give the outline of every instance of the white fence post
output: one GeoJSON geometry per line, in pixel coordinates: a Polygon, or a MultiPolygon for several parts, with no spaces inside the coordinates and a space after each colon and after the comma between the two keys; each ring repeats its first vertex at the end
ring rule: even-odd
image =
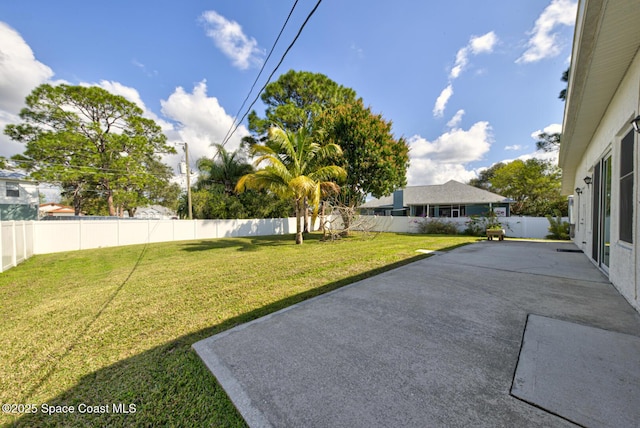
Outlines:
{"type": "Polygon", "coordinates": [[[12,221],[12,226],[11,230],[12,236],[12,267],[15,267],[17,264],[17,245],[16,238],[17,240],[16,227],[16,221],[12,221]]]}

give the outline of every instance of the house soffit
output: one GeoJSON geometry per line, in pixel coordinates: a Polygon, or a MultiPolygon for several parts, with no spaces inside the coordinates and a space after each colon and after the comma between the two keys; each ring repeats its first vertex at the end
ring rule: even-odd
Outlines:
{"type": "Polygon", "coordinates": [[[573,180],[578,163],[590,142],[640,46],[640,8],[635,0],[619,0],[597,1],[592,0],[581,3],[578,15],[580,21],[576,25],[567,102],[564,119],[562,142],[559,161],[560,166],[563,170],[563,191],[570,193],[574,184],[573,180]]]}

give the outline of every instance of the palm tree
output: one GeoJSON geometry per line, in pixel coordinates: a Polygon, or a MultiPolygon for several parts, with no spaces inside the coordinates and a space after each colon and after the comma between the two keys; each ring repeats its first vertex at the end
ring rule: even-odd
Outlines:
{"type": "Polygon", "coordinates": [[[296,244],[303,244],[301,220],[305,209],[305,200],[307,200],[317,213],[323,188],[329,187],[338,188],[337,184],[330,180],[346,178],[346,171],[337,165],[320,166],[319,160],[343,153],[337,144],[322,145],[312,141],[310,131],[306,128],[302,128],[295,132],[286,131],[279,127],[271,127],[268,133],[268,139],[265,145],[253,145],[252,154],[259,156],[253,164],[257,167],[265,161],[269,164],[255,172],[242,176],[236,186],[236,191],[241,192],[247,189],[265,189],[278,195],[283,198],[291,198],[294,203],[296,218],[296,244]]]}
{"type": "Polygon", "coordinates": [[[197,167],[201,174],[198,181],[197,187],[202,188],[209,187],[213,184],[220,184],[224,186],[224,190],[227,195],[233,195],[235,191],[235,186],[240,177],[253,171],[252,166],[244,161],[238,151],[229,152],[220,144],[214,144],[217,150],[217,154],[211,159],[203,157],[197,161],[197,167]]]}

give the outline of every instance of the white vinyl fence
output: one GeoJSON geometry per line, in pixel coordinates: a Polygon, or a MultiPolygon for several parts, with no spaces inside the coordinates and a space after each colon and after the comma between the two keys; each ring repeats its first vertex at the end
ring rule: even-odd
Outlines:
{"type": "Polygon", "coordinates": [[[2,255],[2,259],[0,267],[0,273],[15,266],[33,255],[33,245],[34,241],[33,237],[34,225],[34,221],[4,221],[0,223],[0,251],[2,255]]]}
{"type": "Polygon", "coordinates": [[[34,254],[40,254],[136,244],[191,240],[288,234],[295,232],[295,218],[279,219],[221,220],[99,220],[41,221],[35,222],[34,241],[34,254]]]}
{"type": "MultiPolygon", "coordinates": [[[[497,221],[503,225],[507,237],[544,239],[549,233],[549,221],[544,217],[498,217],[497,221]]],[[[432,220],[419,217],[403,217],[381,216],[361,216],[362,222],[366,227],[373,227],[373,231],[384,231],[400,233],[417,233],[420,222],[432,220]]],[[[463,232],[467,227],[468,217],[461,217],[457,218],[439,218],[439,220],[456,224],[459,232],[463,232]]],[[[562,221],[568,221],[568,218],[564,217],[562,221]]]]}
{"type": "MultiPolygon", "coordinates": [[[[41,254],[137,244],[190,240],[275,235],[295,233],[295,218],[290,218],[278,219],[224,220],[98,220],[12,221],[0,222],[0,250],[2,257],[0,272],[7,270],[35,254],[41,254]]],[[[498,219],[504,226],[508,237],[543,238],[548,234],[549,223],[546,218],[520,217],[503,217],[498,219]]],[[[360,220],[369,230],[402,233],[416,233],[420,222],[425,219],[416,217],[361,216],[360,220]]],[[[445,220],[457,224],[460,231],[465,230],[467,218],[449,218],[445,220]]]]}

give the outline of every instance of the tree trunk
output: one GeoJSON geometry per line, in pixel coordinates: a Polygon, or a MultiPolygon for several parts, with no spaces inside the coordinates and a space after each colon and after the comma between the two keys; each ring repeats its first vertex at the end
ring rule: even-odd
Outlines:
{"type": "Polygon", "coordinates": [[[107,192],[107,202],[108,206],[109,216],[116,216],[117,214],[113,199],[113,193],[110,189],[107,192]]]}
{"type": "Polygon", "coordinates": [[[308,208],[307,197],[303,198],[303,203],[304,223],[303,233],[309,233],[309,221],[308,208]]]}
{"type": "Polygon", "coordinates": [[[74,190],[73,197],[74,215],[76,216],[80,216],[81,214],[82,197],[80,193],[80,188],[78,187],[74,190]]]}
{"type": "Polygon", "coordinates": [[[303,237],[301,221],[303,220],[302,211],[305,205],[303,199],[299,199],[295,201],[296,221],[296,244],[303,244],[303,237]]]}
{"type": "Polygon", "coordinates": [[[350,230],[352,216],[351,215],[351,211],[349,207],[343,207],[345,208],[340,210],[340,211],[343,224],[343,229],[340,235],[345,236],[345,237],[349,235],[349,228],[350,230]]]}

